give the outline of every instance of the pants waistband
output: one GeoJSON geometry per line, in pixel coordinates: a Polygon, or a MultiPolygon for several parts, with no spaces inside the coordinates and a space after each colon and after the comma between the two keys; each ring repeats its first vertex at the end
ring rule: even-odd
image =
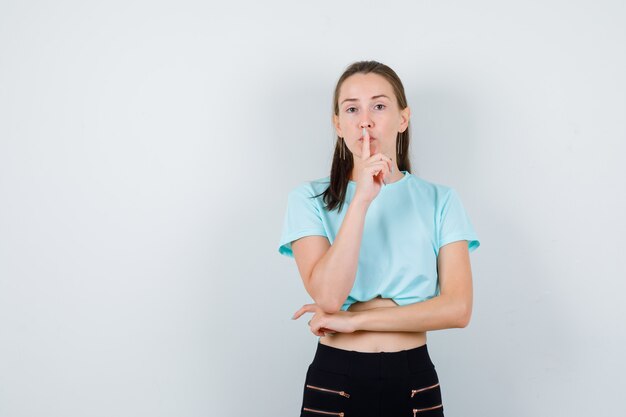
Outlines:
{"type": "Polygon", "coordinates": [[[401,376],[435,368],[430,358],[426,344],[415,348],[393,352],[363,352],[340,349],[322,344],[318,342],[316,352],[311,366],[325,371],[354,376],[371,377],[388,377],[401,376]]]}

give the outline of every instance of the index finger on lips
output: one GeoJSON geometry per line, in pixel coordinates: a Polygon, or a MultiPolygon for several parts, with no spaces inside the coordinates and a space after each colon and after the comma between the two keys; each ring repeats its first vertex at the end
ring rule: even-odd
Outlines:
{"type": "Polygon", "coordinates": [[[362,139],[363,137],[362,146],[361,159],[364,160],[368,159],[370,156],[370,151],[369,134],[366,128],[362,128],[362,139]]]}

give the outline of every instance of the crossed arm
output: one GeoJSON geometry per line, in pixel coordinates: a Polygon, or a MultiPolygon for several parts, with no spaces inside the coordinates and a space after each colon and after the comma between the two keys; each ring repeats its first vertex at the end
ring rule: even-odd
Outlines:
{"type": "Polygon", "coordinates": [[[408,305],[393,307],[383,307],[359,312],[354,315],[352,320],[355,324],[355,329],[375,331],[424,331],[466,327],[470,320],[472,308],[472,283],[467,241],[457,241],[444,246],[439,250],[438,265],[440,285],[440,295],[425,301],[408,305]]]}
{"type": "MultiPolygon", "coordinates": [[[[419,332],[449,328],[462,328],[468,325],[471,317],[473,297],[471,268],[467,240],[461,240],[444,245],[440,249],[437,261],[438,272],[440,287],[440,295],[425,301],[403,306],[383,307],[358,312],[344,311],[336,309],[329,311],[319,306],[316,299],[316,304],[306,304],[294,314],[293,319],[297,319],[307,312],[315,313],[310,322],[311,331],[318,336],[334,332],[350,333],[358,330],[375,331],[396,331],[419,332]]],[[[318,240],[325,239],[318,236],[313,238],[318,240]]]]}

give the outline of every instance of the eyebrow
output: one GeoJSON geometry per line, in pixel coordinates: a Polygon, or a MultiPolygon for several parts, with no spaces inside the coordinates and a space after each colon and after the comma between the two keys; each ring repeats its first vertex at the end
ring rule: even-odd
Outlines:
{"type": "MultiPolygon", "coordinates": [[[[346,102],[349,101],[359,101],[358,99],[354,98],[348,98],[344,100],[339,104],[342,105],[346,102]]],[[[389,97],[383,94],[379,94],[381,95],[372,96],[371,99],[374,100],[378,98],[384,97],[388,99],[389,99],[389,97]]]]}

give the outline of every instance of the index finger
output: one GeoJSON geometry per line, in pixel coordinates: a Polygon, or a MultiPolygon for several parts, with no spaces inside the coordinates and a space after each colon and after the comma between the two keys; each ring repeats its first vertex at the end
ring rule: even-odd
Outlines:
{"type": "Polygon", "coordinates": [[[366,128],[362,128],[362,133],[363,141],[362,146],[361,159],[364,160],[368,159],[371,155],[370,154],[370,150],[369,135],[366,128]]]}
{"type": "Polygon", "coordinates": [[[292,318],[294,320],[298,318],[307,312],[315,312],[315,305],[313,304],[305,304],[305,305],[295,312],[292,318]]]}

